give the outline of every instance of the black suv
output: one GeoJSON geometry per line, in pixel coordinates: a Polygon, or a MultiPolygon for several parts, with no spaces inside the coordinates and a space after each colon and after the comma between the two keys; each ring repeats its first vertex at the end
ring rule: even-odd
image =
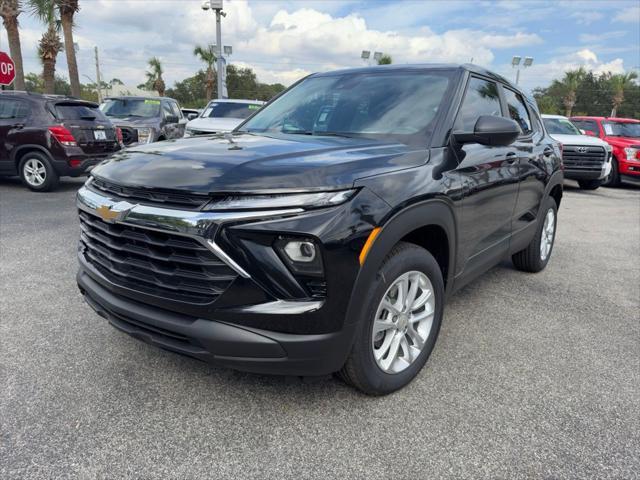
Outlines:
{"type": "Polygon", "coordinates": [[[553,247],[563,179],[559,147],[546,133],[535,104],[504,78],[472,65],[420,65],[375,67],[314,74],[297,83],[226,136],[195,137],[121,153],[96,169],[77,197],[81,226],[78,284],[88,303],[114,326],[146,342],[207,361],[246,371],[295,375],[319,375],[337,372],[345,380],[368,394],[385,394],[405,386],[422,368],[435,345],[447,296],[503,259],[511,257],[516,268],[533,273],[545,268],[553,247]]]}
{"type": "Polygon", "coordinates": [[[56,187],[60,176],[70,176],[75,177],[85,174],[94,166],[121,148],[117,130],[100,111],[97,104],[68,97],[36,94],[24,92],[1,92],[0,97],[0,175],[19,175],[26,186],[35,191],[49,191],[56,187]]]}
{"type": "Polygon", "coordinates": [[[110,97],[105,100],[100,108],[122,131],[124,145],[128,147],[171,139],[183,138],[187,121],[177,101],[166,97],[145,97],[123,96],[121,97],[110,97]]]}

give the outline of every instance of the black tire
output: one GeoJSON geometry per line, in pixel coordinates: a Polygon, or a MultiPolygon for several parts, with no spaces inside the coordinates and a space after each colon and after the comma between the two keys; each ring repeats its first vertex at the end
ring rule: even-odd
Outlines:
{"type": "Polygon", "coordinates": [[[20,159],[19,166],[19,175],[24,185],[33,191],[38,192],[45,192],[53,190],[58,186],[59,181],[59,177],[48,158],[45,154],[35,151],[28,152],[20,159]],[[34,177],[30,175],[29,170],[33,171],[33,167],[37,165],[42,167],[43,171],[38,178],[40,178],[44,175],[43,181],[36,180],[34,177]]]}
{"type": "Polygon", "coordinates": [[[586,190],[594,190],[598,189],[601,185],[602,181],[600,180],[579,180],[578,183],[581,189],[586,190]]]}
{"type": "Polygon", "coordinates": [[[554,198],[548,197],[543,204],[541,216],[538,222],[538,226],[534,237],[526,248],[516,253],[512,257],[512,261],[514,265],[518,270],[535,273],[543,270],[546,266],[551,256],[556,235],[557,227],[557,206],[554,198]],[[550,248],[545,258],[542,257],[541,252],[542,232],[545,224],[545,220],[549,210],[553,211],[553,234],[551,240],[550,248]]]}
{"type": "Polygon", "coordinates": [[[353,347],[345,364],[338,374],[345,382],[369,395],[385,395],[404,387],[413,380],[423,367],[432,351],[438,335],[442,319],[444,303],[444,284],[440,267],[432,255],[426,250],[413,244],[400,242],[392,250],[385,259],[362,304],[366,309],[364,320],[360,322],[353,347]],[[433,322],[421,352],[405,370],[397,373],[387,373],[378,366],[374,357],[372,338],[374,318],[378,307],[389,287],[403,274],[412,271],[423,273],[430,280],[435,300],[433,322]]]}
{"type": "Polygon", "coordinates": [[[618,165],[617,161],[614,156],[611,160],[611,171],[607,177],[601,182],[602,185],[608,187],[616,187],[620,186],[621,181],[620,180],[618,165]]]}

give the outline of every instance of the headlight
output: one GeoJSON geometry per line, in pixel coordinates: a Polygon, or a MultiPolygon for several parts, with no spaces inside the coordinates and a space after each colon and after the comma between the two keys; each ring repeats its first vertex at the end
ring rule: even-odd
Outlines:
{"type": "Polygon", "coordinates": [[[229,196],[219,200],[214,200],[205,206],[205,210],[211,211],[279,209],[296,208],[312,209],[333,206],[341,204],[353,197],[357,191],[356,189],[349,190],[322,192],[283,194],[261,195],[239,195],[229,196]]]}
{"type": "Polygon", "coordinates": [[[640,148],[632,147],[628,147],[624,149],[627,159],[627,160],[631,160],[636,161],[640,160],[640,148]]]}
{"type": "Polygon", "coordinates": [[[185,128],[184,138],[185,137],[189,137],[193,135],[193,130],[189,128],[185,128]]]}
{"type": "Polygon", "coordinates": [[[151,143],[153,139],[153,132],[151,128],[137,128],[138,138],[138,142],[141,143],[151,143]]]}

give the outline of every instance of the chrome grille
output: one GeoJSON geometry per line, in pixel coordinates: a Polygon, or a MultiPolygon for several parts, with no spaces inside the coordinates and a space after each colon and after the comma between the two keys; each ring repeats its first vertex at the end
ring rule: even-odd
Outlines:
{"type": "Polygon", "coordinates": [[[205,304],[213,302],[230,284],[238,275],[206,247],[194,239],[187,237],[118,224],[109,224],[97,217],[81,211],[80,216],[81,232],[80,249],[86,260],[111,282],[120,286],[147,294],[183,302],[205,304]]]}
{"type": "Polygon", "coordinates": [[[607,152],[603,147],[595,146],[587,146],[563,145],[563,162],[566,168],[572,170],[588,171],[595,170],[601,170],[603,165],[606,160],[607,152]]]}

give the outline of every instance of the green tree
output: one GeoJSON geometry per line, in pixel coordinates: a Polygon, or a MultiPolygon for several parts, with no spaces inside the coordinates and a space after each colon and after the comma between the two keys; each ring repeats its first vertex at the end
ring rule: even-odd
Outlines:
{"type": "Polygon", "coordinates": [[[47,29],[43,34],[38,45],[38,54],[43,66],[44,93],[54,93],[55,85],[55,70],[58,53],[62,50],[62,44],[58,32],[59,21],[56,16],[55,5],[53,0],[28,0],[32,15],[36,17],[46,25],[47,29]]]}
{"type": "Polygon", "coordinates": [[[165,83],[162,76],[164,72],[162,66],[161,62],[158,57],[153,57],[148,61],[148,65],[150,69],[146,73],[147,80],[146,84],[147,88],[151,88],[156,91],[161,97],[165,95],[165,83]]]}
{"type": "Polygon", "coordinates": [[[79,10],[79,4],[78,0],[54,0],[58,10],[64,37],[64,46],[67,62],[72,95],[78,97],[81,95],[81,90],[74,41],[73,35],[74,21],[74,16],[79,10]]]}
{"type": "Polygon", "coordinates": [[[0,0],[0,17],[2,17],[4,26],[7,32],[10,53],[15,65],[15,79],[13,85],[16,90],[25,90],[25,82],[20,38],[18,17],[21,12],[21,4],[20,0],[0,0]]]}
{"type": "Polygon", "coordinates": [[[377,64],[380,65],[389,65],[393,63],[393,60],[391,56],[387,54],[384,54],[378,59],[377,64]]]}
{"type": "Polygon", "coordinates": [[[214,66],[217,60],[217,58],[213,46],[203,47],[199,45],[194,48],[193,54],[206,64],[206,99],[207,103],[212,98],[215,84],[215,71],[214,66]]]}
{"type": "Polygon", "coordinates": [[[625,96],[625,89],[632,85],[634,80],[638,78],[637,72],[628,72],[626,73],[612,75],[609,81],[613,91],[613,94],[611,98],[612,110],[610,116],[615,118],[618,110],[624,102],[625,96]]]}
{"type": "Polygon", "coordinates": [[[577,93],[580,83],[583,79],[586,71],[581,67],[577,70],[564,72],[566,73],[560,82],[565,91],[563,98],[563,104],[565,108],[565,116],[570,117],[576,103],[577,93]]]}

